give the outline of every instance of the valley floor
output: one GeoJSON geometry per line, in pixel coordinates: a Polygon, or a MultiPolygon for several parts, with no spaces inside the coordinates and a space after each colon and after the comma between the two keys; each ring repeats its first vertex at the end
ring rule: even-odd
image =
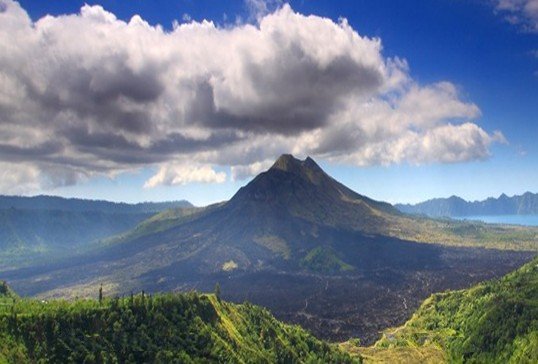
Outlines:
{"type": "MultiPolygon", "coordinates": [[[[324,274],[270,270],[251,272],[236,271],[196,277],[189,271],[182,271],[175,266],[143,275],[135,283],[126,279],[120,291],[111,291],[105,278],[91,279],[80,285],[67,284],[64,277],[76,277],[76,274],[91,273],[75,265],[71,276],[65,270],[60,277],[53,270],[40,273],[24,271],[2,273],[18,292],[25,295],[36,295],[41,298],[60,297],[96,297],[102,282],[106,296],[112,296],[118,293],[126,295],[142,290],[148,292],[187,291],[194,289],[203,292],[211,292],[217,282],[221,285],[223,299],[238,303],[248,301],[268,308],[280,320],[301,325],[322,339],[338,342],[354,337],[360,338],[363,344],[373,344],[385,328],[402,325],[430,294],[448,289],[462,289],[488,279],[499,277],[515,269],[531,259],[534,253],[458,248],[442,249],[442,260],[432,258],[437,264],[415,268],[406,265],[366,270],[357,270],[343,274],[324,274]],[[45,290],[55,282],[59,288],[51,291],[45,290]]],[[[106,272],[106,266],[100,266],[101,272],[106,272]]],[[[422,244],[421,252],[426,251],[422,244]]]]}

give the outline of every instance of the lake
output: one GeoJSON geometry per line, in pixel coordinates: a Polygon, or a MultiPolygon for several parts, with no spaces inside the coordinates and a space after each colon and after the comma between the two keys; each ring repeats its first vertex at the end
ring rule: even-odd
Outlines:
{"type": "Polygon", "coordinates": [[[476,220],[481,221],[487,223],[512,224],[516,225],[533,226],[538,226],[538,215],[481,215],[475,216],[454,217],[455,219],[462,220],[476,220]]]}

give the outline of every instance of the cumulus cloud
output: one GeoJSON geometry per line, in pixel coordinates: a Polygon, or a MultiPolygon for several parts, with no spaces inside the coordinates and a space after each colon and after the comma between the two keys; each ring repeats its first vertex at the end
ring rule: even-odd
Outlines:
{"type": "Polygon", "coordinates": [[[19,195],[31,192],[35,193],[48,188],[70,185],[82,180],[86,180],[89,176],[84,171],[76,170],[55,165],[38,165],[26,162],[20,163],[0,162],[0,191],[3,193],[19,195]]]}
{"type": "Polygon", "coordinates": [[[503,14],[508,22],[521,26],[523,30],[531,32],[538,32],[538,0],[495,0],[496,10],[503,14]]]}
{"type": "Polygon", "coordinates": [[[152,188],[161,185],[165,185],[169,186],[174,185],[183,185],[194,182],[203,183],[223,183],[226,179],[226,174],[223,172],[217,172],[209,166],[205,165],[199,166],[189,164],[181,165],[174,165],[168,164],[160,167],[159,171],[144,184],[144,188],[152,188]]]}
{"type": "Polygon", "coordinates": [[[233,181],[239,180],[243,180],[254,175],[256,175],[268,169],[274,162],[274,160],[267,160],[260,162],[255,162],[251,164],[247,165],[233,166],[231,168],[231,176],[233,181]]]}
{"type": "Polygon", "coordinates": [[[37,191],[41,187],[40,182],[40,171],[33,165],[26,166],[0,162],[0,188],[4,193],[15,194],[21,194],[30,191],[37,191]]]}
{"type": "Polygon", "coordinates": [[[147,166],[158,168],[158,172],[145,185],[224,181],[223,172],[216,173],[212,166],[230,166],[233,179],[244,178],[267,166],[268,161],[285,152],[362,165],[376,164],[458,162],[488,157],[490,144],[503,141],[502,135],[486,131],[476,124],[481,112],[476,105],[462,98],[458,89],[448,81],[423,86],[411,79],[405,59],[383,57],[381,40],[360,35],[344,19],[338,22],[316,16],[305,16],[284,5],[271,12],[266,2],[248,2],[262,10],[256,24],[241,24],[221,29],[209,21],[176,23],[171,31],[149,24],[138,15],[125,22],[101,7],[85,5],[78,14],[44,17],[34,22],[19,4],[11,0],[0,1],[0,163],[28,169],[22,178],[43,187],[73,183],[97,175],[111,175],[147,166]]]}
{"type": "Polygon", "coordinates": [[[245,0],[245,3],[250,13],[251,18],[255,20],[260,20],[264,16],[275,10],[283,4],[283,0],[245,0]]]}

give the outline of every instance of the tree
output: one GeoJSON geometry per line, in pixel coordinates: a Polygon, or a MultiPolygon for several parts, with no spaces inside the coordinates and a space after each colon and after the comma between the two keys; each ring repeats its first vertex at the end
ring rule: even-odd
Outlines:
{"type": "Polygon", "coordinates": [[[0,294],[5,295],[7,295],[9,293],[9,289],[6,281],[1,281],[0,288],[0,294]]]}
{"type": "Polygon", "coordinates": [[[217,282],[215,286],[214,293],[217,299],[220,301],[221,292],[221,288],[219,283],[217,282]]]}
{"type": "Polygon", "coordinates": [[[101,305],[103,298],[103,288],[101,283],[99,290],[99,302],[101,305]]]}

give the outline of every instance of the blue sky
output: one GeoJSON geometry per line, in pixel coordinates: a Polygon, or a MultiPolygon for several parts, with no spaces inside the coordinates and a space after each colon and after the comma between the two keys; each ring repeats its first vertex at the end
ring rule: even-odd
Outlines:
{"type": "MultiPolygon", "coordinates": [[[[538,192],[538,147],[535,140],[538,135],[538,54],[538,35],[529,25],[536,24],[536,18],[517,9],[508,11],[492,1],[290,1],[291,9],[298,14],[330,18],[336,25],[340,18],[346,18],[350,27],[362,37],[379,38],[382,43],[382,58],[399,57],[407,62],[407,75],[418,88],[447,81],[457,89],[456,99],[465,110],[446,117],[442,123],[462,124],[469,119],[485,132],[487,153],[465,151],[452,160],[437,156],[427,157],[396,157],[387,161],[382,158],[365,159],[363,150],[350,149],[351,159],[331,149],[314,156],[328,173],[358,192],[374,198],[391,202],[416,202],[434,197],[446,197],[453,194],[473,200],[506,193],[510,195],[527,191],[538,192]],[[500,131],[504,137],[502,141],[494,137],[494,131],[500,131]],[[479,116],[469,108],[471,103],[480,110],[479,116]]],[[[141,163],[137,161],[136,168],[117,163],[101,174],[102,166],[93,166],[90,172],[83,170],[79,160],[74,171],[59,173],[66,176],[61,183],[33,184],[34,188],[17,193],[42,193],[73,197],[95,198],[119,201],[165,200],[186,199],[198,205],[229,199],[237,189],[248,182],[249,178],[237,180],[230,178],[235,156],[226,160],[212,159],[210,178],[174,183],[174,174],[180,167],[163,169],[161,178],[148,189],[148,181],[155,176],[165,161],[141,163]],[[217,178],[223,171],[226,175],[225,183],[217,178]]],[[[77,14],[85,3],[92,5],[98,4],[121,20],[128,22],[136,13],[151,25],[161,24],[169,32],[173,30],[173,22],[212,20],[217,28],[233,28],[249,22],[255,25],[263,14],[254,14],[252,6],[240,1],[197,1],[191,0],[169,1],[142,0],[130,1],[19,1],[34,22],[46,15],[77,14]]],[[[265,163],[279,151],[275,148],[270,151],[253,151],[261,157],[238,161],[241,165],[252,162],[265,163]]],[[[195,158],[204,163],[208,160],[198,151],[195,158]]],[[[268,3],[269,13],[282,4],[268,3]]],[[[46,168],[36,164],[38,172],[46,168]]],[[[440,121],[431,121],[436,127],[440,121]]]]}

